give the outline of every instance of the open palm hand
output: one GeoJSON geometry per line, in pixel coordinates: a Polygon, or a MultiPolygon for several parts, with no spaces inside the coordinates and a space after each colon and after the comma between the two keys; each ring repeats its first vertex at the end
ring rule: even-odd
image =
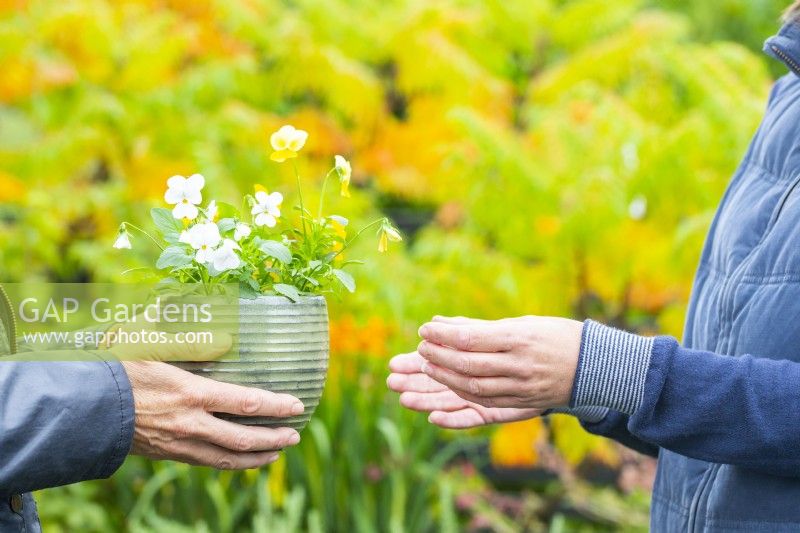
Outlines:
{"type": "Polygon", "coordinates": [[[485,425],[523,420],[538,416],[543,412],[539,409],[527,408],[507,408],[485,407],[461,398],[452,390],[424,374],[421,369],[424,359],[416,352],[397,355],[389,363],[391,373],[387,380],[389,388],[401,394],[400,403],[406,408],[417,411],[430,413],[429,420],[432,424],[449,429],[466,429],[485,425]]]}

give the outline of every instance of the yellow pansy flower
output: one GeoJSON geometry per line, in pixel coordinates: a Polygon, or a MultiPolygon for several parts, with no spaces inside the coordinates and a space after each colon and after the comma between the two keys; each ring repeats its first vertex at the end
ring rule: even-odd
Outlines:
{"type": "Polygon", "coordinates": [[[403,240],[398,230],[395,228],[386,219],[379,230],[379,238],[378,251],[382,253],[388,250],[388,242],[399,242],[403,240]]]}
{"type": "Polygon", "coordinates": [[[349,188],[352,172],[351,164],[341,155],[335,155],[335,169],[339,177],[341,188],[341,196],[346,197],[350,197],[349,188]]]}
{"type": "Polygon", "coordinates": [[[284,125],[277,131],[272,134],[270,138],[271,145],[274,150],[270,157],[274,161],[279,162],[283,162],[288,159],[296,157],[298,151],[302,149],[308,137],[308,132],[297,129],[290,125],[284,125]]]}
{"type": "Polygon", "coordinates": [[[342,241],[338,241],[333,244],[333,250],[338,252],[343,248],[347,233],[346,231],[346,227],[349,223],[348,219],[337,215],[331,215],[324,219],[323,218],[323,223],[330,227],[336,235],[342,239],[342,241]]]}

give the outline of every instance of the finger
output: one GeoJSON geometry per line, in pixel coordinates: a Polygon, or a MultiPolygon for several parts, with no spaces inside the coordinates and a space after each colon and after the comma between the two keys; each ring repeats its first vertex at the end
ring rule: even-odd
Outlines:
{"type": "Polygon", "coordinates": [[[468,401],[460,397],[452,391],[448,390],[443,392],[429,393],[405,392],[400,396],[400,404],[404,407],[411,410],[423,412],[444,411],[455,411],[463,409],[469,406],[468,401]]]}
{"type": "Polygon", "coordinates": [[[422,338],[435,344],[450,346],[462,351],[483,352],[494,352],[510,350],[514,345],[514,335],[512,331],[507,325],[495,322],[460,324],[451,324],[439,322],[428,322],[420,327],[419,334],[422,338]]]}
{"type": "Polygon", "coordinates": [[[261,467],[274,462],[278,459],[280,453],[273,451],[249,452],[240,453],[231,451],[206,442],[189,440],[185,441],[176,441],[173,449],[166,458],[178,460],[192,465],[207,466],[221,470],[241,470],[261,467]]]}
{"type": "Polygon", "coordinates": [[[396,392],[436,392],[448,390],[446,386],[442,385],[423,373],[411,374],[399,374],[393,373],[388,376],[387,381],[387,386],[392,390],[396,392]]]}
{"type": "Polygon", "coordinates": [[[541,415],[543,410],[531,408],[488,408],[478,407],[477,409],[487,424],[500,423],[505,423],[532,419],[541,415]]]}
{"type": "Polygon", "coordinates": [[[491,397],[477,396],[461,391],[455,393],[468,402],[474,407],[480,411],[490,411],[494,409],[506,409],[510,408],[517,409],[525,408],[527,402],[515,396],[495,396],[491,397]]]}
{"type": "Polygon", "coordinates": [[[467,408],[453,412],[435,411],[430,414],[428,418],[429,422],[440,427],[447,429],[468,429],[486,425],[486,422],[477,411],[471,408],[467,408]]]}
{"type": "Polygon", "coordinates": [[[418,353],[429,362],[466,376],[479,376],[483,377],[496,376],[515,376],[520,374],[516,361],[503,352],[490,353],[468,352],[459,351],[449,347],[439,345],[423,340],[418,347],[418,353]]]}
{"type": "Polygon", "coordinates": [[[203,408],[210,412],[219,412],[247,416],[266,416],[283,418],[303,414],[305,410],[304,406],[300,400],[288,394],[280,394],[256,388],[220,382],[197,376],[193,387],[203,408]]]}
{"type": "Polygon", "coordinates": [[[479,323],[484,323],[489,321],[461,316],[448,317],[448,316],[435,315],[430,321],[458,325],[462,324],[479,323]]]}
{"type": "Polygon", "coordinates": [[[401,354],[397,355],[390,360],[389,365],[390,370],[394,373],[419,373],[421,370],[421,366],[424,360],[416,351],[409,353],[401,354]]]}
{"type": "Polygon", "coordinates": [[[433,322],[437,322],[448,323],[457,325],[462,324],[487,324],[492,322],[499,323],[517,322],[528,319],[530,316],[523,316],[506,318],[494,321],[461,316],[455,316],[451,317],[439,315],[434,315],[431,320],[433,322]]]}
{"type": "Polygon", "coordinates": [[[234,452],[248,452],[277,451],[298,444],[300,440],[300,436],[296,430],[289,428],[269,428],[249,426],[220,419],[209,414],[199,421],[193,437],[221,447],[234,452]]]}
{"type": "MultiPolygon", "coordinates": [[[[520,386],[519,382],[510,378],[500,377],[479,377],[465,376],[431,363],[425,362],[422,367],[423,372],[433,379],[457,392],[462,392],[479,399],[500,396],[513,396],[517,393],[520,386]]],[[[477,403],[486,404],[482,401],[477,403]]]]}

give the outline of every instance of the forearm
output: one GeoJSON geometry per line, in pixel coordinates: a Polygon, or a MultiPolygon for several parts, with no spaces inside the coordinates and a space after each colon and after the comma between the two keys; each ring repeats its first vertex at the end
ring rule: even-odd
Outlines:
{"type": "Polygon", "coordinates": [[[81,362],[49,362],[31,361],[0,361],[0,451],[0,496],[110,476],[121,465],[130,448],[134,424],[133,399],[129,381],[120,363],[103,361],[81,362]]]}
{"type": "Polygon", "coordinates": [[[627,429],[639,439],[693,458],[742,466],[774,474],[800,476],[800,397],[796,384],[800,383],[800,364],[748,356],[732,357],[683,348],[671,337],[644,338],[586,321],[571,406],[602,405],[628,418],[627,429]]]}

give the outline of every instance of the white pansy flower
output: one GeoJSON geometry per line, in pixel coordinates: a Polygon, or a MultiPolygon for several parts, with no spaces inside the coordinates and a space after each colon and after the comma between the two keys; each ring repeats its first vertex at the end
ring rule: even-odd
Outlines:
{"type": "Polygon", "coordinates": [[[206,215],[209,221],[214,221],[218,218],[219,210],[216,204],[216,200],[212,200],[208,205],[206,209],[206,215]]]}
{"type": "Polygon", "coordinates": [[[236,252],[236,251],[241,249],[237,243],[230,239],[224,239],[221,246],[213,252],[211,259],[212,265],[217,271],[222,272],[238,268],[241,264],[241,260],[236,252]]]}
{"type": "Polygon", "coordinates": [[[256,204],[252,208],[251,213],[254,217],[254,221],[257,226],[262,226],[273,227],[277,224],[277,219],[280,215],[280,205],[283,201],[283,197],[281,193],[275,192],[268,194],[264,191],[259,190],[255,194],[256,204]]]}
{"type": "Polygon", "coordinates": [[[123,228],[119,231],[118,236],[113,245],[113,248],[118,249],[131,249],[132,247],[128,231],[123,228]]]}
{"type": "Polygon", "coordinates": [[[239,241],[243,239],[248,237],[251,233],[251,228],[248,224],[242,223],[237,223],[234,230],[234,240],[239,241]]]}
{"type": "Polygon", "coordinates": [[[308,137],[307,131],[297,129],[290,125],[284,125],[277,131],[272,134],[270,138],[270,142],[274,151],[271,155],[271,159],[277,162],[283,162],[287,159],[296,157],[298,151],[302,149],[308,137]]]}
{"type": "Polygon", "coordinates": [[[197,224],[189,229],[186,236],[188,242],[196,252],[195,260],[199,263],[204,264],[209,263],[212,259],[214,255],[214,250],[221,240],[219,229],[215,223],[211,222],[197,224]]]}
{"type": "Polygon", "coordinates": [[[167,184],[168,188],[164,197],[166,202],[171,205],[175,205],[172,212],[174,218],[193,220],[198,216],[198,210],[197,206],[202,202],[202,196],[201,191],[205,184],[205,180],[203,176],[199,174],[195,174],[187,178],[180,175],[175,175],[168,179],[167,184]]]}

